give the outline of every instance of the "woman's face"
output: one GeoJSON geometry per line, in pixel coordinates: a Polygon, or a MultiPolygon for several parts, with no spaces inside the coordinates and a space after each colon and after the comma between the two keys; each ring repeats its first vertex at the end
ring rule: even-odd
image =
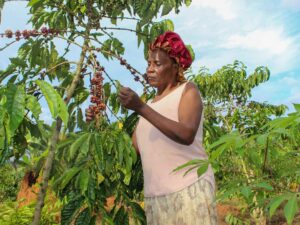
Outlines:
{"type": "Polygon", "coordinates": [[[149,52],[148,59],[148,66],[146,71],[147,75],[148,82],[151,86],[156,87],[161,87],[173,82],[177,80],[176,79],[178,67],[165,51],[159,49],[155,49],[155,50],[149,52]]]}

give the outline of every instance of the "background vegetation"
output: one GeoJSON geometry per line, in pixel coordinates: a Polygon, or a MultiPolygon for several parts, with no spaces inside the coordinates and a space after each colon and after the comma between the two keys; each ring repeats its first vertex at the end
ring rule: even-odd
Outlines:
{"type": "MultiPolygon", "coordinates": [[[[141,163],[132,147],[130,138],[138,116],[121,107],[117,99],[120,81],[111,79],[100,59],[103,55],[114,67],[117,62],[130,71],[132,78],[145,88],[142,97],[145,101],[153,96],[153,90],[147,86],[142,74],[129,64],[122,56],[126,50],[121,39],[114,36],[113,29],[136,34],[138,46],[142,45],[146,56],[148,44],[159,34],[174,29],[172,21],[155,19],[166,15],[174,9],[178,14],[181,5],[191,3],[187,0],[143,0],[105,1],[81,0],[75,1],[31,0],[28,4],[31,15],[32,30],[13,31],[7,30],[3,35],[7,38],[12,38],[12,44],[20,40],[25,40],[15,57],[10,59],[11,63],[6,69],[0,72],[0,146],[1,182],[0,196],[1,200],[0,219],[1,224],[47,224],[96,224],[101,222],[105,224],[145,224],[145,217],[143,209],[143,187],[141,163]],[[22,174],[27,174],[23,180],[30,187],[35,185],[39,191],[37,201],[20,208],[15,199],[22,174]],[[84,119],[84,104],[90,96],[96,119],[88,124],[84,119]],[[54,122],[50,126],[40,119],[42,101],[46,102],[54,122]],[[78,46],[81,50],[76,62],[68,60],[65,56],[71,46],[78,46]],[[64,41],[67,47],[61,55],[55,43],[57,39],[64,41]],[[118,21],[134,21],[134,28],[123,28],[118,25],[118,21]],[[113,196],[112,202],[106,202],[113,196]]],[[[258,67],[249,75],[243,62],[236,61],[211,74],[204,68],[196,73],[189,71],[186,77],[198,85],[205,103],[205,133],[204,144],[210,156],[209,162],[213,165],[218,183],[218,201],[222,203],[231,202],[240,210],[239,214],[229,214],[226,218],[227,224],[273,223],[282,210],[288,224],[291,224],[298,212],[299,190],[299,150],[300,106],[295,104],[294,114],[285,115],[286,106],[249,101],[252,89],[269,79],[270,71],[265,67],[258,67]]],[[[198,167],[199,175],[205,171],[208,162],[196,160],[184,165],[198,167]]]]}

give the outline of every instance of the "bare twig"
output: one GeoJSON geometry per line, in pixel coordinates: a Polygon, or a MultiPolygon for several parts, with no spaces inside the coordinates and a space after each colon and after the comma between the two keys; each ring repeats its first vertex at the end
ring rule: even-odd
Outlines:
{"type": "Polygon", "coordinates": [[[4,47],[0,48],[0,51],[2,51],[8,47],[18,41],[16,40],[13,41],[5,45],[4,47]]]}

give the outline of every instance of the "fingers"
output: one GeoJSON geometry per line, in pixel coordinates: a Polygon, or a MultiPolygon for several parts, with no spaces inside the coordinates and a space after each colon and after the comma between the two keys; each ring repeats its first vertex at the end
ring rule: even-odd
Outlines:
{"type": "Polygon", "coordinates": [[[118,96],[119,102],[120,100],[121,105],[129,109],[130,109],[135,105],[138,98],[137,94],[132,90],[128,87],[123,87],[123,85],[120,89],[118,96]]]}
{"type": "Polygon", "coordinates": [[[133,92],[130,88],[126,87],[123,87],[123,85],[120,89],[119,94],[119,98],[120,98],[124,99],[129,97],[133,95],[135,92],[133,92]]]}
{"type": "Polygon", "coordinates": [[[122,105],[123,105],[124,101],[126,101],[127,98],[128,100],[128,95],[121,93],[119,93],[118,98],[122,105]]]}
{"type": "Polygon", "coordinates": [[[119,93],[124,94],[128,94],[133,91],[130,89],[131,88],[121,86],[120,91],[119,93]]]}

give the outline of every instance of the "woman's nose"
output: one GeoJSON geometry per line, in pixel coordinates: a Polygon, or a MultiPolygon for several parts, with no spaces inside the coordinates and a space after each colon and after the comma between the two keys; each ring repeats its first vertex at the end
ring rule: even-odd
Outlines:
{"type": "Polygon", "coordinates": [[[149,64],[146,70],[147,74],[148,73],[154,72],[152,64],[149,64]]]}

